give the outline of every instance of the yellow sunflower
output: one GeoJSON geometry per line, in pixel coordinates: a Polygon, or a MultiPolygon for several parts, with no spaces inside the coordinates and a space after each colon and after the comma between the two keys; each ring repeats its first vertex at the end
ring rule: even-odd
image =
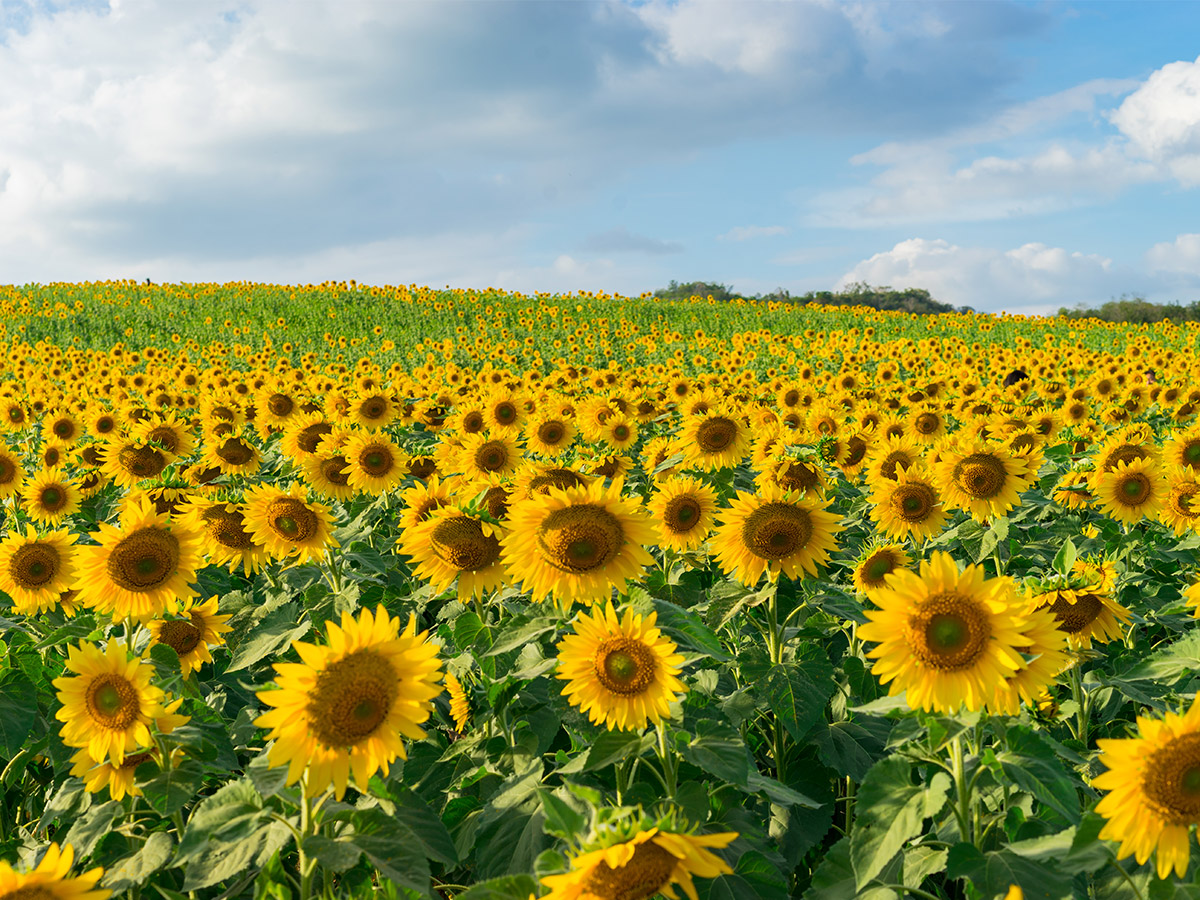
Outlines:
{"type": "Polygon", "coordinates": [[[184,458],[191,454],[195,444],[195,438],[192,424],[181,418],[177,412],[168,412],[135,424],[130,428],[130,436],[144,443],[159,446],[174,458],[184,458]]]}
{"type": "Polygon", "coordinates": [[[722,571],[734,575],[744,586],[753,587],[766,572],[769,581],[775,581],[781,572],[793,580],[806,574],[815,575],[818,567],[828,561],[830,552],[837,548],[836,534],[843,529],[839,516],[826,510],[826,503],[810,497],[802,497],[774,486],[768,486],[758,494],[739,491],[729,507],[722,510],[721,522],[709,544],[722,571]]]}
{"type": "Polygon", "coordinates": [[[363,428],[374,430],[380,429],[391,423],[398,414],[397,406],[393,399],[380,391],[373,390],[360,393],[357,399],[352,403],[349,415],[353,422],[363,428]]]}
{"type": "Polygon", "coordinates": [[[347,500],[354,496],[356,490],[350,483],[350,461],[339,450],[329,455],[321,454],[305,459],[303,463],[303,472],[306,482],[319,494],[332,499],[347,500]]]}
{"type": "Polygon", "coordinates": [[[570,862],[570,871],[563,874],[544,876],[540,882],[552,891],[541,900],[648,900],[660,894],[674,900],[679,900],[672,885],[679,885],[690,900],[698,899],[693,877],[713,878],[733,872],[730,866],[706,848],[723,848],[739,836],[736,832],[701,835],[666,831],[652,826],[627,839],[596,850],[575,855],[570,862]]]}
{"type": "Polygon", "coordinates": [[[151,684],[153,665],[129,651],[126,643],[111,638],[103,649],[97,645],[81,643],[78,648],[69,646],[66,669],[77,674],[53,679],[62,708],[55,715],[63,724],[60,735],[64,743],[75,748],[86,748],[91,759],[97,763],[108,761],[117,766],[121,765],[126,755],[151,745],[153,741],[149,727],[155,719],[166,714],[163,690],[151,684]]]}
{"type": "Polygon", "coordinates": [[[644,617],[627,610],[620,620],[610,601],[603,606],[595,604],[589,614],[580,613],[573,624],[573,631],[558,643],[558,678],[568,682],[561,692],[595,724],[605,724],[608,730],[640,730],[670,715],[670,702],[681,698],[687,689],[678,678],[684,658],[676,652],[676,644],[664,636],[656,626],[656,612],[644,617]]]}
{"type": "Polygon", "coordinates": [[[1196,471],[1200,471],[1200,426],[1193,425],[1187,429],[1173,433],[1163,448],[1163,464],[1168,467],[1183,467],[1196,471]]]}
{"type": "Polygon", "coordinates": [[[511,480],[512,500],[526,499],[535,494],[546,494],[553,488],[587,487],[591,479],[570,468],[543,464],[527,460],[519,469],[511,480]]]}
{"type": "Polygon", "coordinates": [[[399,631],[399,619],[392,619],[380,605],[374,614],[363,608],[357,620],[348,612],[343,612],[340,626],[329,622],[326,646],[293,641],[301,663],[275,663],[277,689],[258,692],[259,701],[274,708],[256,719],[256,726],[271,729],[268,739],[275,742],[267,755],[271,767],[288,765],[287,784],[294,784],[307,769],[306,794],[313,797],[333,786],[340,801],[352,776],[361,791],[377,770],[386,774],[392,761],[407,758],[402,738],[420,740],[426,733],[419,727],[431,714],[433,699],[441,693],[441,673],[436,646],[427,640],[427,632],[415,633],[416,619],[413,615],[402,635],[399,631]]]}
{"type": "Polygon", "coordinates": [[[1007,715],[1019,715],[1021,701],[1036,709],[1049,695],[1049,687],[1061,673],[1070,667],[1073,661],[1067,650],[1068,635],[1063,632],[1056,618],[1049,609],[1026,603],[1023,612],[1018,618],[1018,629],[1026,642],[1020,648],[1023,664],[1020,669],[997,684],[993,695],[987,705],[990,710],[1007,715]]]}
{"type": "Polygon", "coordinates": [[[910,569],[912,561],[901,545],[892,543],[875,543],[869,545],[861,551],[854,564],[853,579],[856,589],[869,597],[873,597],[877,590],[886,587],[886,577],[896,571],[910,569]]]}
{"type": "Polygon", "coordinates": [[[1111,596],[1111,586],[1102,581],[1096,582],[1087,576],[1087,569],[1077,564],[1070,587],[1060,587],[1038,592],[1032,598],[1033,607],[1047,610],[1054,616],[1056,627],[1066,635],[1069,645],[1076,649],[1089,649],[1094,641],[1107,642],[1123,638],[1122,625],[1130,624],[1132,612],[1111,596]]]}
{"type": "Polygon", "coordinates": [[[467,692],[457,677],[448,671],[445,676],[445,683],[450,701],[450,711],[456,733],[465,735],[470,715],[470,706],[467,692]]]}
{"type": "Polygon", "coordinates": [[[1179,467],[1168,470],[1168,489],[1163,501],[1163,507],[1158,518],[1178,536],[1189,530],[1195,530],[1200,523],[1200,470],[1190,468],[1179,467]]]}
{"type": "Polygon", "coordinates": [[[319,443],[332,432],[334,427],[321,412],[306,412],[297,416],[288,423],[280,443],[280,448],[284,453],[295,461],[302,464],[316,456],[319,443]]]}
{"type": "Polygon", "coordinates": [[[93,534],[99,541],[99,546],[79,547],[77,551],[79,575],[76,586],[79,601],[117,619],[132,617],[144,622],[167,611],[176,611],[179,601],[195,595],[192,586],[200,558],[197,538],[186,530],[171,524],[167,514],[157,514],[150,500],[142,500],[139,504],[128,507],[122,514],[119,528],[102,522],[93,534]]]}
{"type": "Polygon", "coordinates": [[[940,534],[948,514],[938,489],[922,465],[915,465],[906,469],[898,469],[895,480],[881,479],[873,482],[870,517],[877,523],[878,529],[894,540],[910,536],[915,540],[926,540],[940,534]]]}
{"type": "Polygon", "coordinates": [[[123,487],[130,488],[134,487],[141,481],[157,477],[174,461],[174,457],[162,449],[135,439],[118,439],[108,442],[103,452],[102,472],[115,483],[123,487]]]}
{"type": "Polygon", "coordinates": [[[913,439],[905,434],[890,436],[884,435],[873,445],[868,456],[866,477],[869,482],[874,483],[883,480],[896,480],[898,472],[924,460],[922,447],[913,439]]]}
{"type": "Polygon", "coordinates": [[[10,497],[16,494],[21,490],[25,477],[24,470],[19,456],[9,448],[0,445],[0,499],[10,497]]]}
{"type": "Polygon", "coordinates": [[[243,436],[237,433],[215,437],[206,442],[204,450],[200,457],[200,464],[206,467],[216,468],[224,475],[252,475],[257,472],[261,464],[261,455],[257,447],[243,436]]]}
{"type": "Polygon", "coordinates": [[[154,619],[147,624],[152,635],[151,646],[158,643],[165,644],[174,649],[179,657],[183,677],[188,677],[206,662],[213,662],[209,648],[225,644],[224,634],[232,630],[226,623],[232,616],[218,613],[218,598],[214,596],[207,601],[199,604],[189,599],[182,604],[179,614],[182,618],[154,619]]]}
{"type": "Polygon", "coordinates": [[[208,501],[202,498],[195,498],[182,507],[177,516],[180,527],[195,535],[200,535],[202,554],[214,565],[227,566],[231,573],[239,568],[248,576],[261,570],[270,559],[265,546],[256,542],[246,523],[244,508],[239,504],[208,501]]]}
{"type": "Polygon", "coordinates": [[[58,605],[63,592],[69,590],[76,577],[75,547],[76,535],[64,530],[40,534],[27,525],[25,534],[11,533],[0,544],[0,588],[12,598],[15,612],[26,615],[37,615],[58,605]]]}
{"type": "Polygon", "coordinates": [[[975,438],[947,448],[933,468],[933,476],[948,505],[968,512],[975,520],[980,522],[1005,515],[1020,502],[1020,492],[1028,488],[1030,479],[1025,458],[1012,453],[1001,446],[975,438]]]}
{"type": "Polygon", "coordinates": [[[1155,517],[1161,512],[1167,493],[1166,479],[1157,465],[1148,458],[1137,458],[1127,462],[1119,462],[1110,470],[1098,473],[1093,482],[1098,507],[1108,516],[1129,526],[1146,517],[1155,517]]]}
{"type": "Polygon", "coordinates": [[[26,480],[22,492],[26,510],[30,517],[38,522],[50,525],[58,525],[68,516],[78,511],[81,500],[81,494],[76,484],[59,468],[45,468],[33,477],[26,480]]]}
{"type": "Polygon", "coordinates": [[[95,887],[105,871],[100,866],[72,878],[69,873],[74,857],[74,849],[69,843],[60,850],[58,843],[51,843],[36,868],[26,873],[17,873],[8,862],[0,861],[0,898],[7,900],[107,900],[111,895],[111,891],[95,887]]]}
{"type": "Polygon", "coordinates": [[[441,592],[458,578],[457,590],[460,601],[473,596],[480,597],[504,583],[506,579],[506,568],[500,557],[500,527],[451,507],[436,510],[428,517],[405,531],[398,543],[400,552],[412,557],[416,565],[414,573],[418,578],[428,581],[441,592]]]}
{"type": "Polygon", "coordinates": [[[1091,473],[1082,471],[1067,471],[1060,479],[1052,494],[1053,501],[1061,506],[1071,510],[1076,510],[1088,508],[1094,503],[1094,497],[1089,486],[1091,473]]]}
{"type": "Polygon", "coordinates": [[[529,452],[545,458],[554,459],[562,455],[575,440],[576,430],[569,420],[564,417],[547,413],[542,413],[528,420],[525,425],[524,434],[529,452]]]}
{"type": "Polygon", "coordinates": [[[684,456],[682,467],[710,471],[737,466],[745,457],[749,449],[749,427],[743,418],[726,409],[714,408],[702,413],[685,417],[677,432],[678,448],[684,456]]]}
{"type": "Polygon", "coordinates": [[[713,525],[717,501],[716,490],[701,482],[688,476],[674,476],[659,483],[648,504],[648,508],[659,536],[660,547],[681,551],[696,549],[706,541],[713,525]]]}
{"type": "Polygon", "coordinates": [[[607,488],[600,479],[588,486],[553,490],[513,504],[508,510],[507,523],[510,529],[502,541],[502,557],[512,577],[539,602],[551,593],[567,609],[574,600],[587,604],[610,597],[613,588],[623,591],[629,579],[636,578],[653,559],[643,547],[654,540],[654,530],[638,500],[621,496],[623,481],[619,480],[607,488]]]}
{"type": "Polygon", "coordinates": [[[1108,769],[1091,782],[1094,787],[1105,792],[1095,810],[1107,820],[1099,838],[1119,841],[1118,860],[1133,855],[1140,865],[1155,853],[1158,878],[1165,879],[1173,871],[1182,878],[1189,867],[1191,826],[1200,822],[1200,694],[1196,695],[1186,713],[1167,712],[1162,719],[1137,716],[1137,734],[1132,738],[1098,739],[1099,759],[1108,769]]]}
{"type": "Polygon", "coordinates": [[[271,484],[259,484],[248,489],[245,494],[244,513],[245,526],[250,532],[255,542],[265,547],[272,558],[280,560],[295,556],[297,565],[320,559],[327,549],[340,546],[332,534],[332,518],[329,508],[323,504],[309,501],[305,487],[294,481],[286,492],[271,484]]]}
{"type": "Polygon", "coordinates": [[[377,496],[393,489],[406,476],[405,454],[384,432],[355,432],[342,449],[342,454],[347,460],[346,472],[348,483],[354,489],[377,496]]]}
{"type": "Polygon", "coordinates": [[[921,563],[919,574],[903,569],[888,577],[888,584],[872,597],[879,609],[866,611],[869,622],[858,627],[858,637],[879,644],[866,655],[875,660],[872,671],[882,684],[890,684],[889,696],[907,691],[907,702],[912,708],[951,713],[963,706],[977,711],[993,696],[998,685],[1025,666],[1020,650],[1031,642],[1021,631],[1023,621],[1016,613],[1012,580],[1007,578],[985,579],[983,566],[970,565],[960,574],[952,556],[940,550],[921,563]]]}
{"type": "Polygon", "coordinates": [[[401,492],[400,499],[402,506],[398,524],[402,532],[407,530],[426,518],[435,510],[453,504],[453,495],[450,483],[435,475],[423,484],[418,484],[401,492]]]}
{"type": "Polygon", "coordinates": [[[457,452],[457,471],[461,472],[466,479],[472,481],[484,478],[493,473],[502,476],[511,475],[518,467],[521,461],[521,453],[513,438],[504,431],[493,435],[486,432],[464,435],[461,448],[457,452]]]}

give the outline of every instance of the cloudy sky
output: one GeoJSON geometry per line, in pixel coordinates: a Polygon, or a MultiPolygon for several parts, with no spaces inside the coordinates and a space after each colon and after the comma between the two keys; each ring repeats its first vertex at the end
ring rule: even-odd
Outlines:
{"type": "Polygon", "coordinates": [[[0,0],[0,284],[148,276],[156,281],[254,280],[293,283],[356,278],[359,282],[553,291],[585,289],[637,294],[676,279],[721,281],[743,292],[826,289],[854,282],[929,289],[938,299],[979,309],[1039,312],[1135,292],[1160,301],[1200,299],[1200,4],[1189,2],[699,2],[589,2],[585,0],[392,2],[0,0]]]}

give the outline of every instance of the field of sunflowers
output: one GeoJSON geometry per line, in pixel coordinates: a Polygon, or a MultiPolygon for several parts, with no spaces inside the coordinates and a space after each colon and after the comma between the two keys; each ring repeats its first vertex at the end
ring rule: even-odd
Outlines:
{"type": "Polygon", "coordinates": [[[1200,329],[980,315],[928,316],[757,303],[369,286],[154,285],[128,281],[0,289],[0,900],[301,900],[376,896],[401,900],[845,900],[1069,898],[1200,899],[1200,852],[1190,830],[1200,819],[1200,426],[1200,329]]]}

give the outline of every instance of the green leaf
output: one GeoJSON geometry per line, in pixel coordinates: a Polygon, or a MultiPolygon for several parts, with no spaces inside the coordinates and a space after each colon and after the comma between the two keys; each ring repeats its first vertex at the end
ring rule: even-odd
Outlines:
{"type": "Polygon", "coordinates": [[[802,741],[812,726],[824,719],[825,708],[836,687],[833,677],[833,670],[823,652],[798,661],[772,666],[760,687],[767,704],[795,741],[802,741]]]}
{"type": "MultiPolygon", "coordinates": [[[[521,648],[535,641],[545,634],[555,632],[561,624],[560,620],[553,617],[539,617],[519,624],[510,623],[500,630],[491,649],[487,652],[486,656],[495,656],[521,648]]],[[[456,620],[455,638],[457,643],[458,636],[456,620]]]]}
{"type": "Polygon", "coordinates": [[[1001,751],[996,757],[1004,775],[1022,790],[1031,794],[1041,802],[1052,808],[1074,824],[1080,821],[1080,803],[1077,787],[1081,784],[1066,768],[1058,758],[1053,748],[1037,733],[1025,726],[1015,726],[1007,732],[1008,750],[1001,751]]]}
{"type": "Polygon", "coordinates": [[[587,817],[582,810],[587,808],[579,802],[564,788],[560,787],[553,791],[542,788],[537,790],[545,817],[545,829],[549,833],[572,842],[584,829],[587,823],[587,817]]]}
{"type": "Polygon", "coordinates": [[[600,733],[587,752],[586,761],[582,771],[594,771],[624,760],[632,753],[642,748],[643,737],[635,731],[606,731],[600,733]]]}
{"type": "Polygon", "coordinates": [[[696,724],[697,736],[679,750],[684,759],[706,772],[734,785],[746,786],[751,767],[747,749],[737,731],[717,720],[701,720],[696,724]]]}
{"type": "Polygon", "coordinates": [[[902,881],[908,888],[919,888],[926,878],[945,869],[948,854],[946,850],[925,846],[917,846],[905,851],[902,870],[902,881]]]}
{"type": "Polygon", "coordinates": [[[983,533],[978,553],[976,555],[977,562],[991,555],[999,545],[1007,540],[1009,529],[1009,521],[1007,517],[1002,517],[994,520],[988,529],[983,533]]]}
{"type": "Polygon", "coordinates": [[[912,763],[901,757],[895,756],[879,761],[865,776],[857,794],[855,820],[851,834],[850,857],[855,874],[856,888],[861,888],[877,876],[909,840],[921,833],[923,821],[928,816],[936,814],[944,804],[950,785],[945,773],[938,773],[927,786],[912,784],[912,763]]]}
{"type": "Polygon", "coordinates": [[[390,807],[387,811],[397,820],[408,826],[418,838],[426,857],[437,860],[449,866],[455,865],[460,861],[453,840],[444,823],[422,798],[408,787],[392,782],[375,782],[381,788],[380,792],[390,807]]]}
{"type": "Polygon", "coordinates": [[[696,614],[663,600],[653,597],[641,587],[633,587],[629,595],[634,602],[634,609],[638,612],[657,612],[656,625],[680,646],[708,656],[719,661],[726,661],[730,658],[716,634],[696,614]]]}
{"type": "Polygon", "coordinates": [[[1077,550],[1072,540],[1068,537],[1054,558],[1052,566],[1055,571],[1065,576],[1070,574],[1077,558],[1077,550]]]}
{"type": "Polygon", "coordinates": [[[1072,897],[1070,875],[1052,860],[1047,862],[1026,858],[1006,850],[982,852],[969,843],[959,843],[950,849],[946,867],[947,876],[952,879],[964,879],[987,897],[1003,896],[1013,884],[1020,886],[1027,898],[1057,900],[1072,897]]]}
{"type": "Polygon", "coordinates": [[[22,673],[11,670],[0,681],[0,744],[1,756],[10,759],[19,752],[38,720],[37,685],[22,673]]]}
{"type": "Polygon", "coordinates": [[[170,857],[174,841],[167,832],[153,832],[137,851],[106,869],[101,885],[116,894],[133,886],[142,884],[165,864],[170,857]]]}
{"type": "Polygon", "coordinates": [[[91,807],[81,818],[75,821],[66,834],[63,845],[69,844],[74,847],[77,860],[82,860],[89,855],[99,839],[109,832],[116,817],[124,811],[121,803],[111,800],[103,804],[91,807]]]}
{"type": "Polygon", "coordinates": [[[887,738],[894,724],[893,720],[872,716],[861,716],[852,721],[847,720],[831,723],[827,727],[818,729],[813,736],[820,759],[840,775],[847,776],[860,783],[867,772],[885,753],[887,738]]]}
{"type": "Polygon", "coordinates": [[[532,895],[536,896],[539,886],[533,877],[525,874],[517,874],[498,877],[476,884],[463,893],[456,895],[456,900],[527,900],[532,895]]]}
{"type": "Polygon", "coordinates": [[[329,838],[319,835],[308,835],[303,842],[303,848],[306,853],[316,858],[321,866],[335,872],[343,872],[354,866],[362,856],[362,850],[353,843],[353,839],[329,838]]]}
{"type": "Polygon", "coordinates": [[[856,874],[850,863],[850,837],[843,837],[827,851],[814,872],[810,886],[804,895],[804,900],[846,900],[851,897],[857,900],[899,900],[899,896],[895,891],[879,887],[860,889],[857,883],[856,874]]]}
{"type": "Polygon", "coordinates": [[[225,672],[232,672],[246,669],[268,656],[279,652],[308,633],[312,625],[307,621],[298,621],[305,613],[297,603],[289,602],[277,608],[252,627],[238,645],[225,672]]]}
{"type": "Polygon", "coordinates": [[[788,900],[789,895],[787,878],[764,854],[756,850],[750,850],[742,855],[736,865],[734,877],[743,881],[750,888],[750,893],[735,894],[738,897],[752,897],[756,896],[762,900],[788,900]]]}
{"type": "Polygon", "coordinates": [[[760,773],[755,769],[751,769],[745,787],[752,792],[764,792],[772,802],[787,806],[798,806],[813,809],[819,808],[822,804],[789,786],[775,779],[760,773]]]}
{"type": "Polygon", "coordinates": [[[351,818],[355,831],[352,839],[355,846],[361,849],[383,877],[425,895],[430,894],[430,873],[427,859],[421,850],[421,843],[408,825],[386,814],[381,808],[357,810],[351,818]]]}
{"type": "MultiPolygon", "coordinates": [[[[481,620],[477,613],[468,610],[462,613],[454,620],[453,626],[454,644],[460,650],[470,650],[487,630],[487,626],[481,620]]],[[[490,645],[490,634],[485,639],[485,646],[490,645]]]]}
{"type": "Polygon", "coordinates": [[[192,891],[228,880],[244,878],[262,866],[292,838],[290,830],[279,821],[259,820],[258,824],[246,833],[239,833],[235,838],[229,831],[221,838],[207,842],[200,853],[189,860],[185,868],[183,890],[192,891]]]}
{"type": "Polygon", "coordinates": [[[1174,682],[1188,672],[1200,671],[1200,628],[1194,628],[1183,637],[1164,647],[1157,649],[1142,662],[1123,673],[1121,677],[1131,680],[1151,680],[1161,682],[1174,682]]]}
{"type": "Polygon", "coordinates": [[[177,863],[181,863],[196,853],[202,852],[210,839],[228,836],[231,841],[247,836],[255,831],[269,815],[264,812],[262,798],[247,777],[223,785],[217,792],[201,801],[189,816],[177,855],[177,863]]]}
{"type": "Polygon", "coordinates": [[[141,787],[145,799],[154,810],[163,816],[169,816],[197,797],[203,785],[204,775],[203,767],[196,761],[186,758],[180,764],[160,773],[145,783],[141,787]]]}

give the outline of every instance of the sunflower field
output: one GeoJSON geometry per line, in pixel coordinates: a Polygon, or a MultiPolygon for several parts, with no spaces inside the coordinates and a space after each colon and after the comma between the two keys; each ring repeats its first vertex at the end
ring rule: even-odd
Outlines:
{"type": "Polygon", "coordinates": [[[1190,325],[1141,326],[974,314],[930,317],[777,304],[396,287],[103,283],[0,288],[0,900],[299,900],[370,897],[404,900],[731,900],[1200,898],[1200,626],[1200,330],[1190,325]]]}

